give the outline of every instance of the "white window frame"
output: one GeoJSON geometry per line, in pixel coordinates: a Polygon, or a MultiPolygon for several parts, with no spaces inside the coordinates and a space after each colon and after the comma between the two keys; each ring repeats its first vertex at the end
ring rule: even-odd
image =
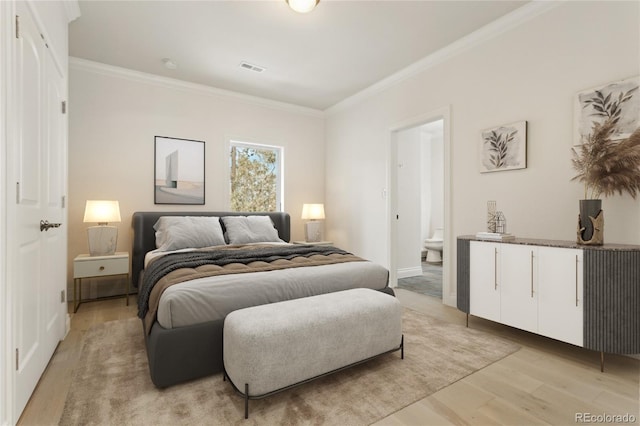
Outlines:
{"type": "MultiPolygon", "coordinates": [[[[276,210],[274,211],[280,212],[284,211],[284,148],[281,146],[265,144],[239,140],[238,138],[233,138],[228,140],[227,158],[230,159],[231,151],[232,147],[237,147],[259,149],[266,149],[276,151],[276,166],[277,170],[276,179],[276,210]]],[[[231,190],[231,164],[229,160],[227,173],[229,186],[229,192],[228,201],[230,206],[232,193],[231,190]]]]}

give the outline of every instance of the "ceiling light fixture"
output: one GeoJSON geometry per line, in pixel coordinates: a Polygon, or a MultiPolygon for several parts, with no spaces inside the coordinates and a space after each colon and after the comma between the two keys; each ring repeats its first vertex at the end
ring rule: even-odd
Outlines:
{"type": "Polygon", "coordinates": [[[164,65],[167,69],[174,70],[178,67],[176,62],[169,58],[163,58],[162,61],[164,65]]]}
{"type": "Polygon", "coordinates": [[[297,12],[302,13],[307,13],[313,10],[320,0],[285,0],[291,9],[297,12]]]}

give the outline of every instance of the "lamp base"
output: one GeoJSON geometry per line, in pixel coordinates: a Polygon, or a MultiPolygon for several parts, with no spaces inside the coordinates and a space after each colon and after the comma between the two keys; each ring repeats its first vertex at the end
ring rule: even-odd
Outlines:
{"type": "Polygon", "coordinates": [[[322,227],[320,221],[310,221],[305,224],[305,242],[317,242],[322,241],[322,227]]]}
{"type": "Polygon", "coordinates": [[[113,226],[95,226],[87,228],[87,233],[90,256],[102,256],[113,255],[116,250],[118,231],[117,227],[113,226]]]}

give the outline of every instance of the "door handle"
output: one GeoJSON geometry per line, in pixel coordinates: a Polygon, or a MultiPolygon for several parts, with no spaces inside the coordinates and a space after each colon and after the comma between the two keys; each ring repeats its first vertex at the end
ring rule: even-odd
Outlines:
{"type": "Polygon", "coordinates": [[[41,220],[40,223],[40,231],[47,231],[51,228],[57,228],[61,226],[63,224],[61,223],[49,223],[49,221],[47,220],[41,220]]]}
{"type": "Polygon", "coordinates": [[[497,277],[497,266],[498,268],[497,261],[497,256],[498,252],[497,248],[494,248],[494,290],[497,290],[497,284],[498,286],[497,277]]]}
{"type": "Polygon", "coordinates": [[[576,298],[575,299],[576,307],[578,307],[579,300],[578,297],[578,266],[579,262],[578,255],[576,255],[575,258],[576,258],[575,267],[575,289],[576,295],[575,293],[576,298]]]}
{"type": "Polygon", "coordinates": [[[531,293],[531,298],[535,297],[534,296],[534,255],[533,251],[531,251],[530,264],[530,273],[531,293]]]}

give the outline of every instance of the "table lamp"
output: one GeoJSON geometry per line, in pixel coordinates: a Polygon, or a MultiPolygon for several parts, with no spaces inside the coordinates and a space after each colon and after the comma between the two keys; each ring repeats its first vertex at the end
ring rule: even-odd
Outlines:
{"type": "Polygon", "coordinates": [[[98,223],[98,226],[92,226],[87,229],[90,256],[97,256],[114,255],[117,243],[118,229],[114,226],[108,226],[108,222],[120,222],[121,220],[118,201],[94,200],[87,200],[83,222],[90,222],[98,223]]]}
{"type": "Polygon", "coordinates": [[[320,221],[325,219],[324,206],[323,204],[303,204],[302,219],[310,220],[305,225],[305,242],[317,242],[322,241],[322,229],[320,221]]]}

